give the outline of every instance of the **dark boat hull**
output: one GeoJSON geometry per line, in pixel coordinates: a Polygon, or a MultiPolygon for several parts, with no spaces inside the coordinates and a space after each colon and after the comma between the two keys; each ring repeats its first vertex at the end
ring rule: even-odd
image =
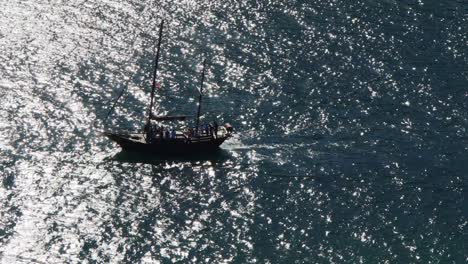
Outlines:
{"type": "Polygon", "coordinates": [[[143,152],[147,153],[175,155],[199,153],[210,153],[218,150],[220,145],[229,137],[227,136],[215,138],[209,136],[204,136],[197,138],[188,139],[179,137],[175,139],[157,139],[150,143],[146,142],[143,134],[128,134],[106,133],[104,134],[113,141],[120,145],[121,148],[126,151],[143,152]]]}

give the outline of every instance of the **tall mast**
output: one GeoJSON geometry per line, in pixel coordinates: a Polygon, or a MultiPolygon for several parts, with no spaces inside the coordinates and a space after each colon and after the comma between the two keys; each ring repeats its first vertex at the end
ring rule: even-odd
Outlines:
{"type": "Polygon", "coordinates": [[[196,124],[196,131],[198,135],[199,129],[199,125],[201,109],[202,96],[203,92],[203,87],[205,72],[206,58],[205,58],[203,63],[203,67],[201,81],[201,85],[199,93],[199,97],[198,108],[196,124]]]}
{"type": "Polygon", "coordinates": [[[162,38],[162,34],[164,22],[164,20],[163,20],[160,25],[159,34],[158,45],[157,52],[155,60],[155,65],[153,75],[152,88],[151,95],[151,99],[148,113],[148,117],[147,124],[149,124],[151,119],[153,106],[154,104],[154,97],[156,85],[156,80],[158,65],[161,47],[162,38]]]}

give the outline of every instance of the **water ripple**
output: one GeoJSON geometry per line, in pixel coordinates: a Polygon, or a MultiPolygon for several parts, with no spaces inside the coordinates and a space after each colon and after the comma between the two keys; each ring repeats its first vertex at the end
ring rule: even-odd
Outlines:
{"type": "Polygon", "coordinates": [[[3,3],[0,14],[0,263],[122,262],[291,263],[301,262],[376,263],[463,263],[468,260],[466,244],[467,135],[468,119],[467,91],[467,5],[461,1],[312,1],[123,1],[37,2],[13,0],[3,3]],[[206,57],[209,61],[203,119],[209,121],[215,118],[234,124],[237,134],[215,155],[170,160],[119,152],[118,148],[101,135],[103,129],[140,130],[147,106],[158,24],[164,18],[166,22],[159,80],[162,88],[157,94],[157,112],[163,114],[194,113],[202,59],[206,57]],[[111,105],[120,95],[113,112],[108,116],[111,105]]]}

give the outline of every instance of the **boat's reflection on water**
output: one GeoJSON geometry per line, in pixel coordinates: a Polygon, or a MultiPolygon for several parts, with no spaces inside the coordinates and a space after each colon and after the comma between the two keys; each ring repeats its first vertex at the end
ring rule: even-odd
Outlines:
{"type": "Polygon", "coordinates": [[[206,153],[200,153],[180,154],[176,155],[145,153],[130,151],[123,150],[116,154],[105,159],[107,161],[112,161],[124,163],[132,163],[155,164],[153,165],[161,164],[165,164],[173,162],[190,163],[196,164],[208,161],[212,163],[222,163],[232,158],[230,154],[227,150],[221,149],[212,152],[206,153]]]}

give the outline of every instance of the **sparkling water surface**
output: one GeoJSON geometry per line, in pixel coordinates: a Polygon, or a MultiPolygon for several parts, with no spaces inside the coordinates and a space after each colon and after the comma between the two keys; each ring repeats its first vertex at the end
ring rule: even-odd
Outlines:
{"type": "Polygon", "coordinates": [[[468,193],[468,2],[464,0],[417,0],[201,1],[97,0],[67,1],[3,0],[0,4],[0,225],[0,263],[348,263],[468,263],[468,193]],[[152,65],[160,20],[165,19],[156,112],[160,114],[195,114],[202,59],[208,58],[203,121],[231,122],[238,133],[215,155],[165,159],[125,153],[101,134],[104,130],[135,131],[142,129],[149,101],[152,65]],[[112,115],[106,117],[113,103],[120,96],[112,115]]]}

